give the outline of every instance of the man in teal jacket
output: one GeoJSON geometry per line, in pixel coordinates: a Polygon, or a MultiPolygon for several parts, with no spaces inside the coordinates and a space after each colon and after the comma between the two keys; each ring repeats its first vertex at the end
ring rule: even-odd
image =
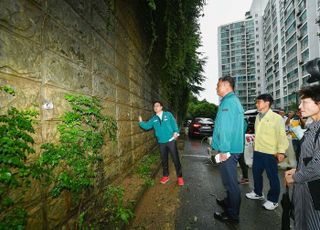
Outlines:
{"type": "Polygon", "coordinates": [[[216,199],[217,204],[224,208],[224,212],[218,212],[214,213],[214,217],[222,222],[235,223],[239,223],[239,214],[241,198],[240,197],[240,189],[238,184],[237,171],[237,165],[239,156],[244,150],[244,110],[238,98],[233,92],[235,83],[233,77],[227,76],[219,79],[217,86],[217,94],[222,98],[215,121],[215,125],[213,133],[213,137],[212,148],[218,152],[220,161],[219,168],[223,184],[227,192],[227,197],[222,200],[216,199]]]}
{"type": "Polygon", "coordinates": [[[169,180],[168,155],[168,152],[170,152],[175,166],[176,172],[178,179],[178,185],[184,185],[184,179],[183,181],[181,166],[177,149],[176,140],[179,135],[179,130],[175,119],[171,113],[166,111],[163,111],[163,107],[161,101],[156,101],[153,103],[153,107],[155,114],[149,121],[145,122],[142,119],[139,115],[139,125],[142,129],[147,130],[155,129],[155,135],[159,144],[160,148],[161,159],[163,170],[163,178],[159,181],[163,184],[167,183],[169,180]]]}

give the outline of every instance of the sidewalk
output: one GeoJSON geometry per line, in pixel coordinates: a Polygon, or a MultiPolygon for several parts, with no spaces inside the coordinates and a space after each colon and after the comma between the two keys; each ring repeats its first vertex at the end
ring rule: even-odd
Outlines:
{"type": "MultiPolygon", "coordinates": [[[[253,187],[252,180],[253,182],[251,169],[249,169],[249,177],[251,184],[247,185],[240,185],[241,197],[240,224],[232,226],[218,221],[214,219],[213,215],[215,211],[222,211],[215,201],[216,197],[222,198],[226,195],[221,181],[218,166],[214,166],[204,157],[206,145],[201,145],[192,139],[185,147],[185,152],[182,158],[182,164],[184,168],[185,186],[180,193],[180,207],[177,214],[176,223],[176,229],[180,230],[191,229],[197,229],[201,230],[210,229],[224,230],[231,229],[254,230],[261,229],[269,229],[276,230],[281,229],[281,219],[282,211],[281,204],[275,211],[268,211],[262,208],[263,201],[253,201],[245,198],[245,193],[250,192],[253,187]]],[[[265,174],[264,176],[264,194],[267,194],[269,187],[269,182],[265,174]]],[[[280,181],[282,181],[284,171],[280,169],[279,174],[280,181]]],[[[240,179],[240,167],[238,175],[240,179]]],[[[279,202],[282,199],[280,194],[279,202]]]]}

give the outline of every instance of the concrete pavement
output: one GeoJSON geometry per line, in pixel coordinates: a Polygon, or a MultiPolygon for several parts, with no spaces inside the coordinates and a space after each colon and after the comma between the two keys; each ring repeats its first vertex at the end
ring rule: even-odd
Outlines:
{"type": "MultiPolygon", "coordinates": [[[[267,211],[262,208],[262,201],[253,201],[245,198],[245,193],[252,190],[253,184],[245,185],[240,185],[242,201],[241,200],[240,221],[239,225],[233,225],[222,223],[214,219],[213,212],[222,210],[215,202],[216,197],[223,198],[225,194],[221,181],[219,171],[217,166],[213,166],[208,159],[206,150],[208,146],[206,143],[201,143],[201,140],[187,139],[182,157],[183,173],[185,181],[185,185],[180,194],[180,200],[181,204],[177,214],[176,223],[176,229],[180,230],[187,229],[197,229],[201,230],[210,229],[215,229],[219,230],[230,229],[257,230],[270,229],[272,230],[281,229],[281,215],[282,211],[281,204],[275,211],[267,211]]],[[[266,175],[264,175],[264,194],[268,194],[269,184],[266,175]]],[[[249,173],[250,182],[252,182],[252,173],[250,168],[249,173]]],[[[283,171],[279,171],[279,176],[282,182],[283,171]]],[[[281,198],[280,194],[279,203],[281,198]]],[[[239,167],[239,173],[241,171],[239,167]]]]}

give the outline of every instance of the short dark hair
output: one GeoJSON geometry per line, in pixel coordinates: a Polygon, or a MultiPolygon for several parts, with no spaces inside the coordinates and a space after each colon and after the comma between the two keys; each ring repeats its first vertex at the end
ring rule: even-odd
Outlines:
{"type": "Polygon", "coordinates": [[[273,102],[273,99],[271,95],[269,94],[262,94],[258,96],[257,96],[256,100],[263,100],[265,102],[269,102],[270,108],[273,102]]]}
{"type": "Polygon", "coordinates": [[[229,83],[233,90],[235,86],[235,79],[233,77],[229,76],[223,76],[225,77],[221,77],[220,76],[219,81],[224,81],[225,83],[225,81],[229,83]]]}
{"type": "Polygon", "coordinates": [[[310,98],[316,103],[319,103],[320,101],[320,85],[312,85],[314,86],[310,86],[300,89],[299,91],[299,95],[301,99],[310,98]]]}
{"type": "Polygon", "coordinates": [[[163,107],[163,105],[161,101],[157,100],[156,100],[154,101],[153,102],[153,106],[157,103],[161,104],[159,105],[163,107]]]}

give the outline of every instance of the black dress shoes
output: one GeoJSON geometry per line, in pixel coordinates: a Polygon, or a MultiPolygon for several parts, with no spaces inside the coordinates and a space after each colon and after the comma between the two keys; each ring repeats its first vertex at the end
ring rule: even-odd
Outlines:
{"type": "Polygon", "coordinates": [[[221,199],[216,199],[216,203],[225,210],[227,209],[227,206],[225,200],[223,199],[219,200],[221,199]]]}
{"type": "Polygon", "coordinates": [[[231,218],[231,217],[226,214],[228,213],[222,212],[223,213],[217,212],[214,213],[214,218],[222,222],[233,224],[237,224],[239,223],[239,219],[237,219],[231,218]]]}

